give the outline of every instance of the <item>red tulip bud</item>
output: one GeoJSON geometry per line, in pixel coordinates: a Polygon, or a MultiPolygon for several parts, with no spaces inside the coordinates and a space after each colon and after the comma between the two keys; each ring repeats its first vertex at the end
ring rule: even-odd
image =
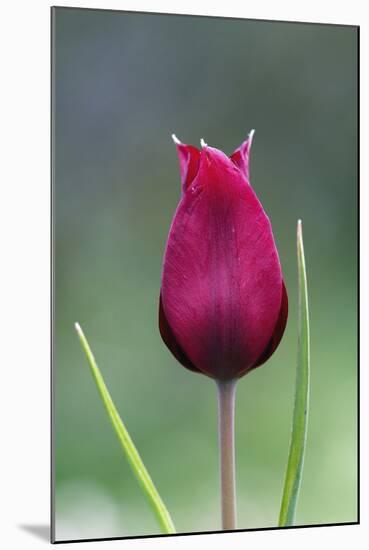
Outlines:
{"type": "Polygon", "coordinates": [[[278,254],[269,220],[249,181],[249,157],[253,132],[229,158],[221,151],[202,142],[202,149],[183,144],[173,137],[178,151],[182,186],[182,195],[171,226],[165,252],[160,300],[159,325],[162,338],[179,362],[187,368],[219,380],[229,380],[241,377],[254,368],[264,363],[273,353],[281,340],[287,322],[288,301],[278,254]]]}

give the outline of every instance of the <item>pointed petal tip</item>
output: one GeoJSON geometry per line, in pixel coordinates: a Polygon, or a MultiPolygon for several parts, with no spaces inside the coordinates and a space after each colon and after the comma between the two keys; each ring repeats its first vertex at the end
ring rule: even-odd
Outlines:
{"type": "Polygon", "coordinates": [[[170,135],[172,136],[171,137],[173,141],[176,145],[182,145],[182,143],[177,137],[174,133],[170,135]]]}
{"type": "Polygon", "coordinates": [[[200,140],[200,144],[202,148],[204,148],[208,146],[208,145],[204,140],[202,137],[200,140]]]}
{"type": "Polygon", "coordinates": [[[249,163],[251,147],[255,132],[255,129],[251,129],[247,137],[240,145],[230,156],[230,158],[233,162],[241,171],[246,177],[249,182],[249,163]]]}

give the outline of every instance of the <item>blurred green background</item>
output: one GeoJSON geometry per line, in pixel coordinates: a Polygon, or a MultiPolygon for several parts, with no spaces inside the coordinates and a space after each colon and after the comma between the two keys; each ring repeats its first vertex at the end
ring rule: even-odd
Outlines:
{"type": "Polygon", "coordinates": [[[180,366],[162,343],[156,322],[163,252],[170,223],[179,198],[180,188],[177,155],[170,136],[173,131],[182,141],[198,145],[200,138],[230,154],[255,127],[251,166],[251,182],[272,222],[289,293],[290,315],[284,340],[270,361],[241,380],[237,392],[236,423],[238,508],[238,528],[271,527],[277,523],[288,448],[294,389],[296,346],[296,274],[295,229],[298,217],[303,220],[310,295],[312,362],[311,413],[303,483],[297,514],[297,525],[356,521],[357,442],[357,30],[352,27],[156,15],[58,8],[54,11],[55,157],[55,383],[56,539],[125,536],[159,533],[158,527],[127,465],[102,405],[72,325],[78,320],[84,328],[117,406],[180,532],[218,530],[220,526],[216,405],[215,383],[180,366]]]}

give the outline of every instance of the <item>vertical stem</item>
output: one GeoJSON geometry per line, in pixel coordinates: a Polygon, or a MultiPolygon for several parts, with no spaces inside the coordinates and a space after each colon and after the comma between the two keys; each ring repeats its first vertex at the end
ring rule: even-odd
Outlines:
{"type": "Polygon", "coordinates": [[[217,380],[218,398],[218,425],[220,457],[221,495],[222,527],[223,530],[231,530],[236,529],[236,499],[235,476],[235,457],[234,434],[234,419],[236,379],[228,381],[217,380]]]}

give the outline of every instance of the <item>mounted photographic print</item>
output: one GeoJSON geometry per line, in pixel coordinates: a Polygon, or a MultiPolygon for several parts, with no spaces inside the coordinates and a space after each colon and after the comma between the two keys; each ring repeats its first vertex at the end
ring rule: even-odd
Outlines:
{"type": "Polygon", "coordinates": [[[358,523],[358,304],[358,27],[59,7],[52,9],[52,102],[53,346],[52,369],[52,541],[60,542],[358,523]]]}

